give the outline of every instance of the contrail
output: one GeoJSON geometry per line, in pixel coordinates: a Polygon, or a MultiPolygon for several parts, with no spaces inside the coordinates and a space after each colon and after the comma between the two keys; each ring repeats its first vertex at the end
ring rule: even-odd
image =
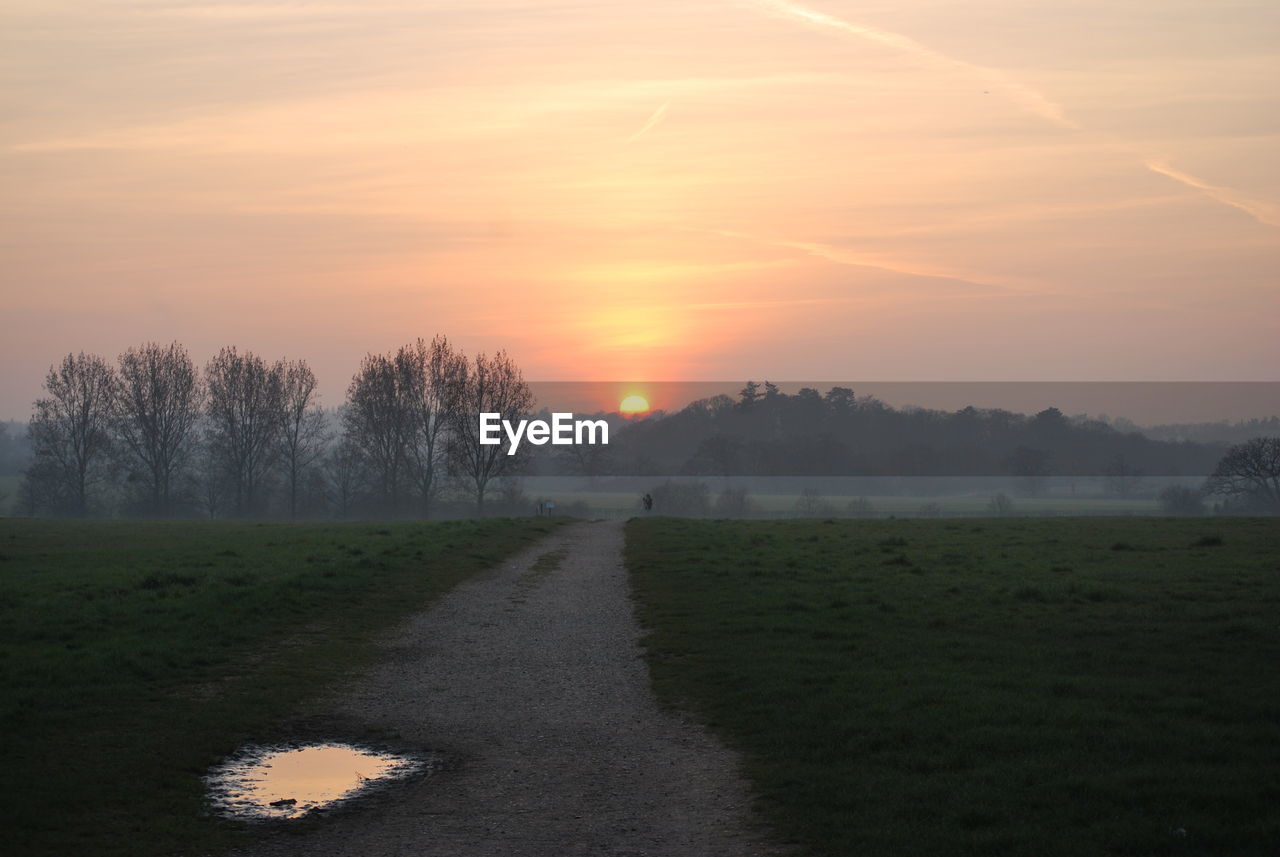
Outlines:
{"type": "Polygon", "coordinates": [[[1042,293],[1037,284],[1005,278],[992,278],[988,276],[923,264],[898,261],[877,253],[860,252],[823,243],[788,240],[766,239],[733,230],[710,229],[705,232],[726,237],[746,240],[774,247],[799,250],[810,255],[841,265],[870,268],[908,275],[948,280],[1000,290],[1006,294],[1013,292],[1027,292],[1042,293]]]}
{"type": "MultiPolygon", "coordinates": [[[[962,71],[983,79],[991,90],[998,92],[1026,112],[1040,117],[1064,129],[1084,130],[1079,124],[1066,117],[1061,107],[1033,88],[1013,80],[1001,71],[954,58],[926,46],[904,35],[851,22],[803,7],[788,0],[754,0],[756,5],[801,22],[846,33],[883,44],[919,58],[935,68],[950,71],[962,71]]],[[[1242,197],[1230,189],[1214,185],[1190,174],[1176,170],[1153,158],[1138,155],[1145,168],[1199,191],[1215,201],[1242,210],[1260,224],[1280,228],[1280,206],[1267,202],[1242,197]]]]}
{"type": "Polygon", "coordinates": [[[670,102],[666,102],[657,108],[644,125],[626,141],[628,144],[633,143],[657,126],[664,118],[670,104],[670,102]]]}
{"type": "Polygon", "coordinates": [[[1280,206],[1263,201],[1251,199],[1237,195],[1230,189],[1213,185],[1197,177],[1173,168],[1159,160],[1145,160],[1145,166],[1152,171],[1199,190],[1211,198],[1221,203],[1244,211],[1258,222],[1280,228],[1280,206]]]}
{"type": "Polygon", "coordinates": [[[847,21],[782,0],[755,0],[759,5],[808,24],[836,30],[883,44],[912,55],[935,67],[950,71],[963,71],[980,78],[993,90],[998,91],[1025,111],[1047,120],[1060,127],[1077,130],[1080,126],[1065,116],[1061,107],[1036,90],[1010,79],[1001,71],[954,58],[926,46],[904,35],[847,21]]]}

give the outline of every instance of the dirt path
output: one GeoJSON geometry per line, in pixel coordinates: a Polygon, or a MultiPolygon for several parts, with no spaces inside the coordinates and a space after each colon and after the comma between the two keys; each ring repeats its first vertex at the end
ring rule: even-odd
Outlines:
{"type": "Polygon", "coordinates": [[[387,661],[334,701],[334,714],[399,732],[405,740],[442,752],[447,764],[396,798],[329,819],[299,835],[276,833],[252,854],[486,857],[490,855],[646,855],[747,857],[775,853],[747,825],[748,791],[736,771],[734,757],[698,726],[658,709],[651,694],[622,562],[623,531],[619,522],[570,525],[501,567],[463,585],[389,641],[387,661]],[[562,555],[557,569],[535,568],[536,559],[549,553],[562,555]]]}

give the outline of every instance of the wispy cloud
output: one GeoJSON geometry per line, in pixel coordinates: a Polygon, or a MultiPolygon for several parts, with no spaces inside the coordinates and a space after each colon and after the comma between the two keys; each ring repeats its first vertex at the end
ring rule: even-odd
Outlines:
{"type": "Polygon", "coordinates": [[[981,80],[990,89],[999,93],[1025,111],[1065,128],[1075,130],[1081,126],[1065,116],[1061,107],[1033,88],[1010,78],[1002,71],[955,58],[931,48],[904,35],[848,21],[783,0],[755,0],[756,4],[766,9],[809,25],[842,32],[888,46],[915,57],[927,65],[945,71],[967,73],[981,80]]]}
{"type": "Polygon", "coordinates": [[[715,229],[705,231],[711,234],[751,241],[773,247],[799,250],[816,257],[841,265],[869,268],[907,275],[947,280],[999,290],[1003,293],[1011,291],[1043,291],[1038,284],[1010,278],[998,277],[911,261],[903,261],[876,252],[860,251],[819,242],[763,238],[736,231],[715,229]]]}
{"type": "Polygon", "coordinates": [[[1260,223],[1275,227],[1280,227],[1280,206],[1263,200],[1255,200],[1241,195],[1232,189],[1211,184],[1195,176],[1173,168],[1163,161],[1150,159],[1145,161],[1145,166],[1149,169],[1183,184],[1201,191],[1212,199],[1245,212],[1260,223]]]}
{"type": "Polygon", "coordinates": [[[670,101],[658,107],[649,118],[644,125],[627,140],[628,144],[634,143],[662,122],[670,105],[670,101]]]}
{"type": "MultiPolygon", "coordinates": [[[[1026,112],[1044,119],[1061,128],[1078,131],[1085,130],[1080,124],[1066,117],[1062,107],[1034,88],[1009,77],[1005,72],[958,59],[931,48],[905,35],[838,18],[785,0],[752,0],[756,6],[802,23],[844,33],[888,46],[915,57],[928,66],[942,71],[967,73],[984,81],[990,90],[998,93],[1026,112]]],[[[1280,227],[1280,206],[1267,202],[1250,199],[1231,189],[1215,185],[1188,173],[1171,168],[1161,160],[1139,154],[1143,167],[1200,191],[1213,200],[1245,212],[1258,222],[1267,226],[1280,227]]]]}

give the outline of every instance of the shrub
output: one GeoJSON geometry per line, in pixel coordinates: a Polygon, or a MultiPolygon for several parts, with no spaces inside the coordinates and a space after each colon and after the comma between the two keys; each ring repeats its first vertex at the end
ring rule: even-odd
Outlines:
{"type": "Polygon", "coordinates": [[[1204,514],[1205,508],[1201,492],[1184,485],[1170,485],[1159,492],[1158,498],[1161,510],[1165,515],[1178,516],[1194,516],[1204,514]]]}
{"type": "Polygon", "coordinates": [[[864,497],[860,497],[849,501],[846,508],[848,513],[853,517],[866,518],[875,517],[876,511],[872,503],[864,497]]]}
{"type": "Polygon", "coordinates": [[[745,517],[753,510],[754,506],[749,497],[749,489],[744,486],[727,486],[717,496],[714,505],[714,514],[718,517],[729,517],[738,518],[745,517]]]}
{"type": "Polygon", "coordinates": [[[710,490],[704,482],[679,482],[668,480],[650,491],[654,501],[654,510],[655,514],[686,517],[706,517],[710,511],[710,490]]]}
{"type": "Polygon", "coordinates": [[[1012,499],[1003,493],[997,493],[991,500],[988,505],[988,509],[993,515],[1000,516],[1007,516],[1013,514],[1014,506],[1012,499]]]}

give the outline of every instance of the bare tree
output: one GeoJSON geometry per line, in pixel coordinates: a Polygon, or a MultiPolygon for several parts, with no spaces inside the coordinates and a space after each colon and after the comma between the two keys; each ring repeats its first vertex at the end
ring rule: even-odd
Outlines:
{"type": "Polygon", "coordinates": [[[1259,437],[1231,447],[1219,462],[1206,484],[1206,493],[1221,495],[1242,501],[1246,509],[1275,513],[1280,511],[1280,437],[1259,437]]]}
{"type": "Polygon", "coordinates": [[[1107,491],[1115,494],[1122,498],[1128,498],[1137,493],[1141,486],[1145,476],[1144,471],[1129,464],[1124,454],[1120,452],[1104,468],[1104,484],[1107,491]]]}
{"type": "Polygon", "coordinates": [[[197,456],[192,477],[193,488],[192,493],[196,500],[197,506],[211,519],[215,519],[225,511],[226,502],[230,492],[227,476],[215,450],[208,444],[202,444],[197,456]]]}
{"type": "Polygon", "coordinates": [[[288,486],[290,518],[296,517],[300,487],[306,473],[323,455],[328,437],[325,416],[318,403],[317,382],[314,374],[305,360],[284,362],[281,369],[282,422],[280,434],[280,463],[288,486]]]}
{"type": "Polygon", "coordinates": [[[329,451],[325,458],[325,473],[328,490],[336,517],[345,518],[350,516],[364,485],[364,473],[361,454],[349,435],[344,435],[329,451]]]}
{"type": "Polygon", "coordinates": [[[88,514],[93,487],[103,478],[111,446],[111,422],[116,380],[113,370],[101,357],[81,353],[77,355],[68,354],[59,365],[51,367],[43,386],[48,395],[36,400],[28,429],[36,457],[26,475],[29,497],[42,499],[32,504],[81,516],[88,514]]]}
{"type": "MultiPolygon", "coordinates": [[[[491,480],[515,472],[523,463],[521,454],[509,455],[506,443],[488,445],[480,443],[479,418],[482,413],[497,413],[500,419],[514,422],[526,416],[533,408],[534,398],[519,369],[504,350],[491,357],[478,353],[459,378],[460,389],[457,408],[453,417],[453,465],[474,493],[478,515],[483,517],[486,488],[491,480]]],[[[522,444],[521,452],[529,447],[522,444]]]]}
{"type": "Polygon", "coordinates": [[[119,385],[115,407],[117,432],[130,465],[144,484],[147,502],[153,515],[172,513],[179,481],[195,443],[195,431],[203,401],[203,389],[188,353],[178,342],[166,346],[150,343],[129,350],[119,356],[119,385]]]}
{"type": "Polygon", "coordinates": [[[1043,490],[1052,471],[1052,453],[1047,450],[1018,446],[1008,460],[1008,465],[1013,475],[1018,478],[1017,488],[1023,493],[1030,496],[1038,496],[1043,490]]]}
{"type": "Polygon", "coordinates": [[[344,440],[368,466],[379,501],[386,511],[396,511],[400,506],[404,476],[414,432],[414,412],[408,405],[410,397],[406,389],[406,374],[393,356],[367,354],[348,388],[347,402],[343,417],[344,440]]]}
{"type": "Polygon", "coordinates": [[[454,350],[445,337],[437,335],[429,344],[421,339],[399,350],[395,359],[410,415],[410,433],[406,448],[425,516],[429,516],[431,504],[440,487],[448,453],[447,439],[467,369],[466,357],[454,350]]]}
{"type": "Polygon", "coordinates": [[[241,516],[260,513],[263,486],[278,453],[283,419],[283,363],[268,364],[252,352],[241,354],[233,347],[224,348],[207,364],[205,372],[209,395],[208,412],[209,442],[233,488],[235,511],[241,516]]]}

